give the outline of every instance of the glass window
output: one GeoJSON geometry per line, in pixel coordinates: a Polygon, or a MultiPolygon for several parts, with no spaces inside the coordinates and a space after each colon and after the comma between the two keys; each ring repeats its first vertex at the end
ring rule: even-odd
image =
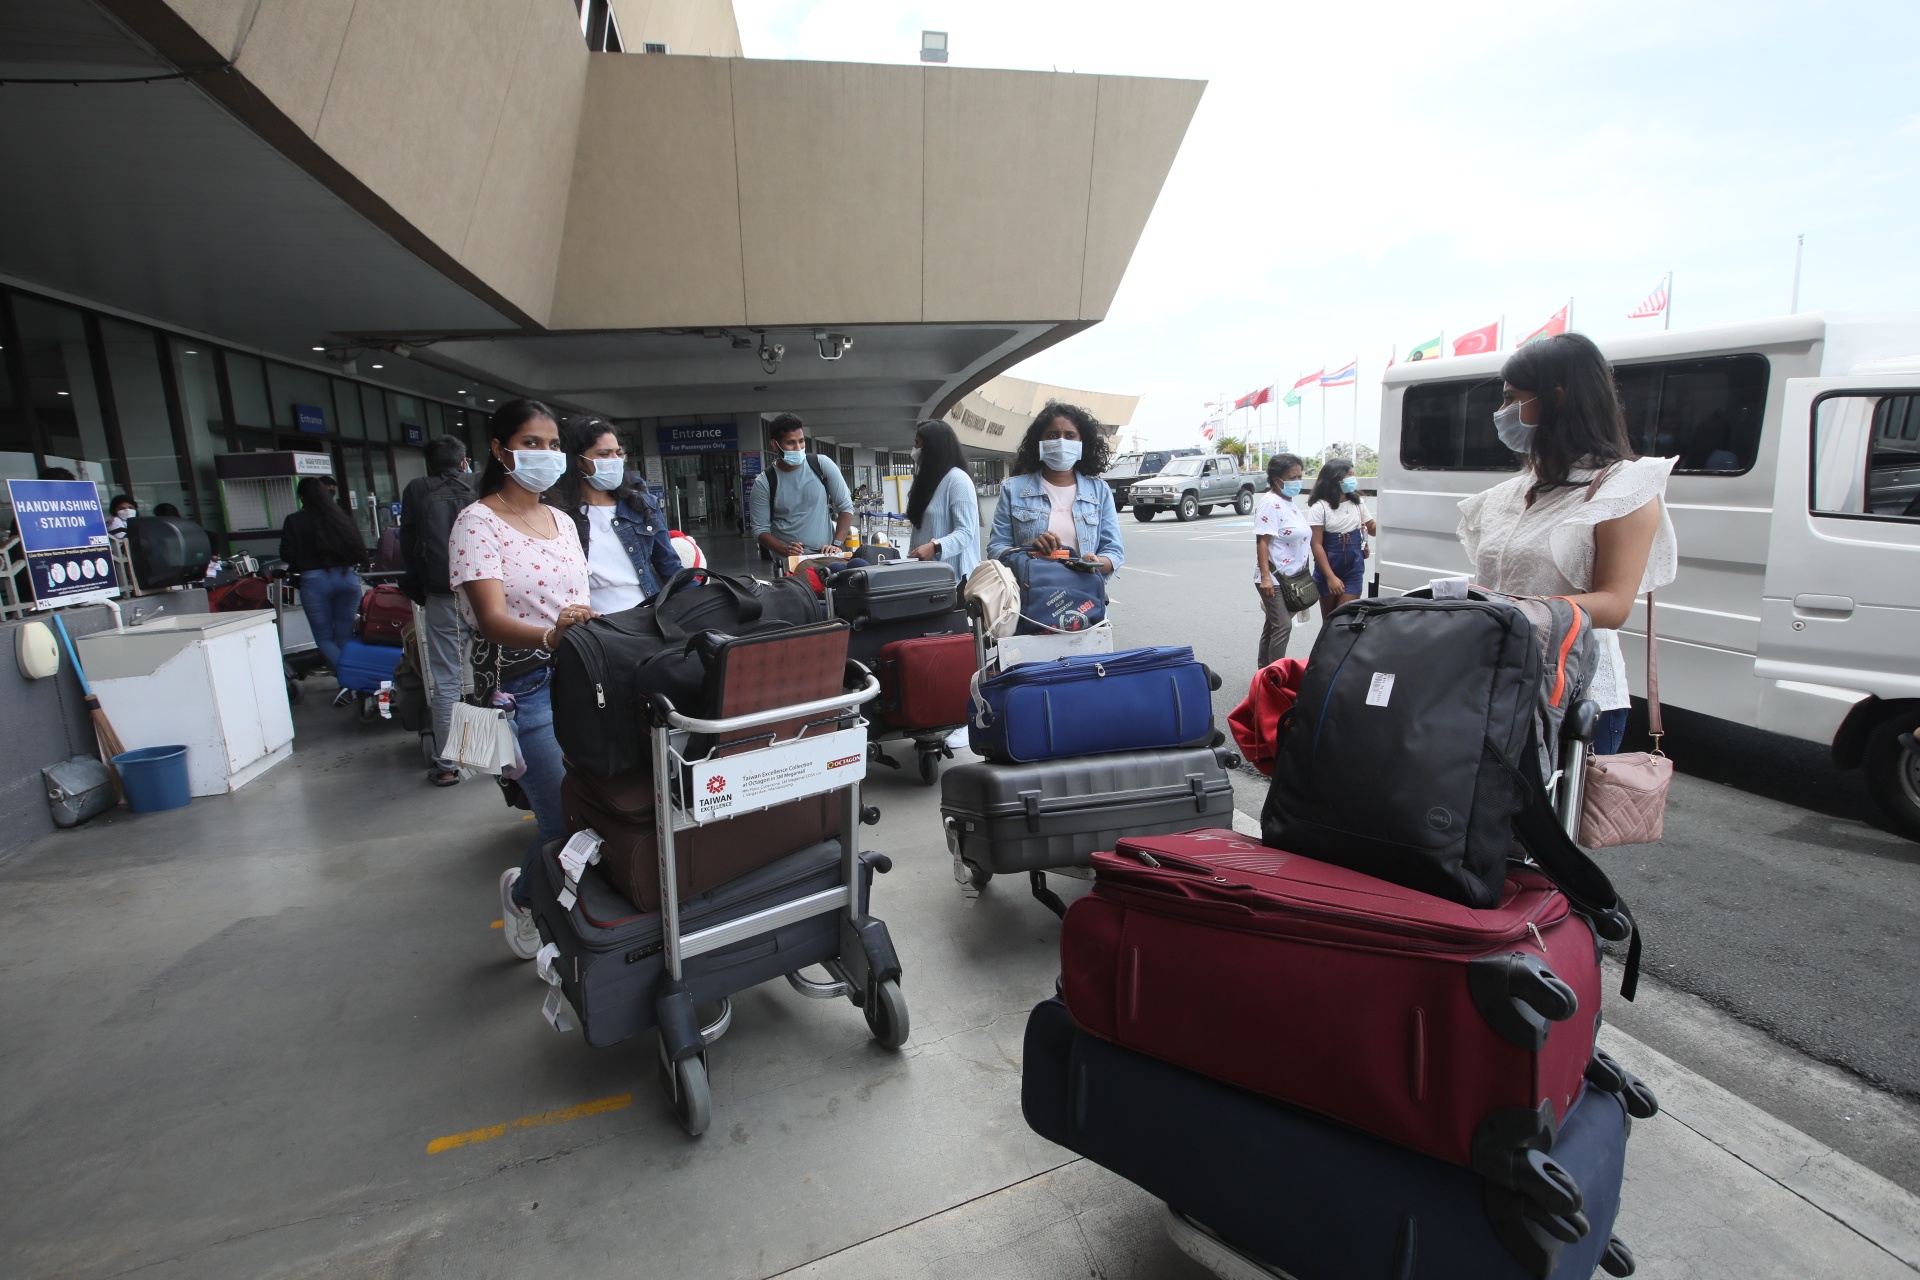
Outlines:
{"type": "Polygon", "coordinates": [[[262,361],[255,358],[231,352],[224,352],[223,357],[226,369],[235,422],[241,426],[267,428],[273,425],[262,361]]]}
{"type": "Polygon", "coordinates": [[[298,430],[299,424],[295,415],[294,405],[303,405],[320,410],[327,431],[336,431],[327,376],[315,371],[271,363],[267,368],[275,426],[298,430]]]}
{"type": "Polygon", "coordinates": [[[225,524],[213,458],[231,449],[220,403],[214,351],[203,343],[174,337],[168,342],[184,417],[191,469],[202,500],[201,522],[211,528],[225,524]]]}
{"type": "Polygon", "coordinates": [[[375,448],[369,450],[369,460],[372,477],[371,496],[375,505],[373,516],[376,541],[379,532],[396,523],[398,518],[391,513],[391,506],[397,499],[397,495],[389,450],[375,448]]]}
{"type": "Polygon", "coordinates": [[[1751,469],[1758,455],[1770,366],[1765,358],[1756,354],[1659,364],[1615,367],[1630,439],[1636,451],[1647,456],[1677,457],[1676,474],[1740,475],[1751,469]]]}
{"type": "Polygon", "coordinates": [[[344,495],[348,499],[351,512],[370,550],[375,544],[378,536],[372,525],[372,507],[367,495],[366,462],[367,448],[357,444],[342,445],[342,473],[338,478],[344,495]]]}
{"type": "Polygon", "coordinates": [[[389,438],[386,394],[377,388],[362,385],[360,389],[367,436],[368,440],[383,441],[389,438]]]}
{"type": "MultiPolygon", "coordinates": [[[[37,466],[34,443],[23,405],[14,392],[6,351],[0,348],[0,481],[8,478],[31,479],[35,477],[37,466]]],[[[4,507],[5,489],[0,485],[0,507],[4,507]]],[[[0,295],[0,308],[6,305],[6,298],[0,295]]],[[[0,526],[8,521],[0,518],[0,526]]]]}
{"type": "MultiPolygon", "coordinates": [[[[21,360],[27,381],[25,400],[30,404],[40,427],[46,466],[70,469],[77,478],[91,479],[103,487],[109,482],[109,447],[82,313],[73,308],[18,295],[14,303],[21,345],[21,360]]],[[[102,492],[103,503],[111,495],[102,492]]]]}
{"type": "Polygon", "coordinates": [[[1415,470],[1517,471],[1521,466],[1519,458],[1498,441],[1491,418],[1503,394],[1498,378],[1422,384],[1408,388],[1403,399],[1400,456],[1402,466],[1415,470]]]}
{"type": "Polygon", "coordinates": [[[190,519],[201,520],[201,514],[184,481],[160,364],[160,352],[153,330],[102,316],[100,322],[104,351],[131,491],[143,513],[151,513],[159,503],[171,503],[190,519]]]}
{"type": "Polygon", "coordinates": [[[425,420],[421,402],[418,398],[389,392],[389,429],[387,438],[395,442],[402,442],[406,438],[405,427],[410,423],[424,431],[425,420]]]}
{"type": "Polygon", "coordinates": [[[359,388],[354,384],[336,378],[333,382],[333,402],[335,413],[336,430],[343,436],[349,438],[364,438],[365,433],[359,388]]]}
{"type": "Polygon", "coordinates": [[[1821,513],[1893,520],[1920,520],[1920,395],[1835,395],[1825,396],[1816,403],[1812,464],[1811,509],[1821,513]]]}

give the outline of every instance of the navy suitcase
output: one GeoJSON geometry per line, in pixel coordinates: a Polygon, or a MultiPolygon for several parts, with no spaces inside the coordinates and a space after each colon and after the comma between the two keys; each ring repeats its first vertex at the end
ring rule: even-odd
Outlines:
{"type": "Polygon", "coordinates": [[[403,652],[401,648],[378,644],[370,644],[358,639],[349,639],[342,647],[336,674],[340,687],[368,694],[378,693],[382,681],[392,681],[403,652]]]}
{"type": "Polygon", "coordinates": [[[1615,1277],[1632,1274],[1632,1253],[1611,1235],[1619,1204],[1630,1119],[1617,1094],[1587,1088],[1551,1143],[1552,1158],[1577,1180],[1581,1202],[1576,1212],[1556,1214],[1467,1170],[1123,1048],[1077,1029],[1060,1000],[1051,998],[1034,1009],[1025,1036],[1022,1101],[1024,1115],[1034,1131],[1137,1184],[1234,1249],[1300,1280],[1587,1280],[1599,1266],[1615,1277]]]}
{"type": "Polygon", "coordinates": [[[1065,657],[1051,662],[1022,664],[980,681],[970,724],[970,745],[978,754],[1000,762],[1023,763],[1124,751],[1216,746],[1211,695],[1220,682],[1185,646],[1165,646],[1065,657]]]}
{"type": "MultiPolygon", "coordinates": [[[[869,621],[850,632],[848,640],[848,657],[878,674],[881,650],[896,641],[954,634],[971,634],[970,618],[964,607],[956,607],[933,615],[886,622],[869,621]]],[[[869,707],[867,715],[872,716],[879,708],[869,707]]]]}

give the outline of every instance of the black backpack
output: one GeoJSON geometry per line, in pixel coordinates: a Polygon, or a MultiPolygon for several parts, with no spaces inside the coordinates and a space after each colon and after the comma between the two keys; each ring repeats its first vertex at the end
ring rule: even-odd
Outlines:
{"type": "Polygon", "coordinates": [[[700,632],[717,631],[734,637],[823,621],[825,607],[812,590],[797,578],[768,583],[691,568],[680,571],[655,595],[637,607],[569,627],[555,653],[551,695],[555,736],[570,765],[606,777],[646,766],[651,760],[648,702],[653,693],[665,693],[682,711],[695,712],[706,660],[697,641],[700,632]]]}
{"type": "Polygon", "coordinates": [[[471,480],[463,474],[446,474],[427,479],[412,513],[414,519],[402,529],[402,556],[405,562],[408,594],[423,604],[422,593],[451,594],[448,543],[453,526],[461,510],[476,500],[471,480]]]}
{"type": "MultiPolygon", "coordinates": [[[[767,484],[769,525],[772,520],[780,472],[780,466],[776,463],[763,471],[767,484]]],[[[825,489],[826,485],[823,469],[818,455],[808,452],[806,464],[825,489]]],[[[762,560],[772,561],[775,557],[763,544],[760,548],[762,560]]]]}
{"type": "Polygon", "coordinates": [[[1468,600],[1435,600],[1410,596],[1357,600],[1334,611],[1316,641],[1295,703],[1286,718],[1262,819],[1262,842],[1474,907],[1492,907],[1501,900],[1515,839],[1605,939],[1632,939],[1623,994],[1631,999],[1641,950],[1638,930],[1603,870],[1571,840],[1546,799],[1546,783],[1556,765],[1560,719],[1582,697],[1595,657],[1591,624],[1572,601],[1500,596],[1476,591],[1468,600]]]}

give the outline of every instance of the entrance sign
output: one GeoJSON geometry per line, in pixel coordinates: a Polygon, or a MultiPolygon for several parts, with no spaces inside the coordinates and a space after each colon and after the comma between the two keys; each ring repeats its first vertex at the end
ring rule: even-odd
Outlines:
{"type": "Polygon", "coordinates": [[[327,429],[323,411],[317,407],[295,403],[293,406],[297,429],[304,433],[325,434],[327,429]]]}
{"type": "Polygon", "coordinates": [[[738,429],[734,423],[699,426],[661,426],[655,429],[660,454],[695,453],[738,449],[738,429]]]}
{"type": "Polygon", "coordinates": [[[866,776],[867,734],[862,727],[787,742],[767,749],[693,763],[690,770],[694,820],[702,824],[845,786],[866,776]]]}
{"type": "Polygon", "coordinates": [[[89,481],[7,480],[7,485],[21,540],[21,550],[29,566],[35,608],[100,601],[120,594],[105,518],[95,486],[89,481]]]}

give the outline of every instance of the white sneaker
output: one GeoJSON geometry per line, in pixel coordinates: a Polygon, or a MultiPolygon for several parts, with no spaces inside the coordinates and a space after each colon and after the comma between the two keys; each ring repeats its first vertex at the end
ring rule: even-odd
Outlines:
{"type": "Polygon", "coordinates": [[[512,900],[512,891],[520,874],[519,869],[515,868],[503,872],[499,882],[502,908],[503,932],[510,951],[520,960],[532,960],[541,948],[541,938],[530,909],[518,907],[512,900]]]}

